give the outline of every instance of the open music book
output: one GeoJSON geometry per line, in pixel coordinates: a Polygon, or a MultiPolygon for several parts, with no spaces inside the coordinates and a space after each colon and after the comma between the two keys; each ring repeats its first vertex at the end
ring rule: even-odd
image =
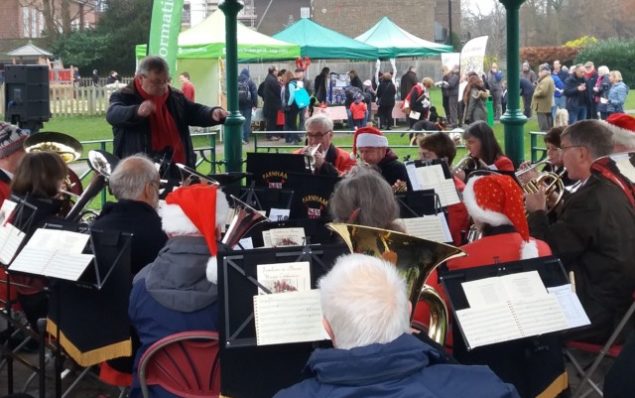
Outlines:
{"type": "Polygon", "coordinates": [[[38,228],[27,243],[9,267],[10,271],[22,272],[32,274],[74,281],[78,280],[95,256],[88,254],[81,254],[90,236],[86,234],[68,231],[38,228]]]}
{"type": "Polygon", "coordinates": [[[298,291],[254,296],[254,310],[257,342],[258,346],[267,345],[327,340],[328,336],[323,328],[319,289],[303,291],[298,291]]]}
{"type": "Polygon", "coordinates": [[[414,191],[428,189],[433,189],[438,196],[442,207],[446,207],[461,202],[452,177],[446,179],[443,168],[439,163],[421,167],[416,167],[414,163],[410,163],[406,165],[408,176],[414,191]]]}
{"type": "Polygon", "coordinates": [[[533,336],[559,331],[590,324],[590,322],[577,297],[568,284],[562,287],[546,289],[537,271],[529,271],[471,281],[461,283],[470,307],[456,311],[457,320],[465,338],[468,349],[533,336]]]}
{"type": "Polygon", "coordinates": [[[443,243],[452,242],[452,237],[444,213],[439,213],[434,215],[426,215],[422,217],[408,218],[399,219],[396,221],[403,225],[407,234],[429,240],[443,243]]]}
{"type": "MultiPolygon", "coordinates": [[[[277,263],[271,264],[257,264],[257,281],[264,286],[272,293],[280,293],[290,291],[306,291],[311,289],[310,264],[307,260],[300,262],[277,263]]],[[[259,288],[259,294],[266,294],[266,292],[259,288]]]]}
{"type": "Polygon", "coordinates": [[[276,228],[265,231],[262,231],[264,247],[300,246],[305,245],[306,239],[304,228],[298,227],[293,228],[276,228]]]}

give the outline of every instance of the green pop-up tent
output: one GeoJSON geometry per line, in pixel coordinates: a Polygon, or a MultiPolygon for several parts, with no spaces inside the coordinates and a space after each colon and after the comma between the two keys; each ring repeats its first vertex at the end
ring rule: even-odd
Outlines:
{"type": "Polygon", "coordinates": [[[377,48],[353,39],[323,26],[309,19],[302,18],[285,29],[273,35],[273,38],[300,45],[302,56],[309,57],[315,59],[375,59],[379,56],[377,48]]]}
{"type": "Polygon", "coordinates": [[[364,33],[354,39],[378,48],[379,58],[385,59],[390,58],[407,57],[430,56],[453,51],[451,46],[431,42],[417,37],[406,31],[397,25],[387,17],[382,17],[374,26],[364,33]]]}
{"type": "MultiPolygon", "coordinates": [[[[196,88],[196,101],[208,105],[225,105],[222,97],[224,77],[222,64],[225,57],[225,17],[222,11],[218,10],[213,13],[202,22],[179,34],[178,45],[176,74],[186,71],[190,74],[191,80],[196,88]]],[[[281,41],[257,32],[238,22],[237,26],[238,56],[239,62],[254,62],[295,59],[300,56],[300,47],[296,44],[281,41]]],[[[146,55],[146,45],[136,45],[135,52],[138,61],[146,55]]]]}

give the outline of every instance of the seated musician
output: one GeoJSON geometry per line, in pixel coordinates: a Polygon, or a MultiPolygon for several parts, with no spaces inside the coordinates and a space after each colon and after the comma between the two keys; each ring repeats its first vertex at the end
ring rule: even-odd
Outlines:
{"type": "Polygon", "coordinates": [[[383,135],[381,131],[373,127],[364,127],[355,131],[353,146],[353,156],[359,155],[363,162],[378,169],[381,174],[392,187],[394,192],[404,192],[412,189],[410,184],[405,165],[399,161],[397,156],[389,147],[387,138],[383,135]]]}
{"type": "MultiPolygon", "coordinates": [[[[419,143],[419,151],[421,160],[429,160],[442,159],[449,165],[451,165],[456,154],[456,148],[452,139],[446,133],[438,132],[424,136],[419,143]]],[[[460,246],[463,242],[463,236],[467,231],[469,227],[469,219],[467,211],[463,202],[448,206],[448,223],[454,244],[460,246]]],[[[465,183],[455,176],[453,178],[456,189],[460,194],[464,191],[465,183]]]]}
{"type": "Polygon", "coordinates": [[[624,113],[613,113],[605,120],[609,125],[609,127],[613,134],[613,140],[614,144],[613,153],[631,152],[635,152],[635,117],[624,113]]]}
{"type": "Polygon", "coordinates": [[[360,254],[351,254],[339,258],[329,273],[320,280],[319,285],[324,328],[332,340],[334,348],[315,350],[309,359],[306,368],[312,377],[279,392],[274,398],[319,397],[486,397],[519,397],[513,386],[504,383],[485,366],[467,366],[445,363],[433,348],[410,334],[410,304],[407,297],[406,284],[393,265],[380,259],[360,254]]]}
{"type": "MultiPolygon", "coordinates": [[[[18,198],[35,207],[35,210],[25,205],[22,211],[17,213],[12,223],[23,230],[26,234],[24,242],[28,241],[36,229],[53,220],[59,220],[63,215],[64,201],[60,192],[67,174],[67,167],[58,154],[50,152],[33,152],[25,155],[17,169],[11,184],[12,194],[18,198]],[[33,216],[31,224],[26,223],[33,216]]],[[[33,330],[37,332],[37,320],[48,315],[48,299],[44,289],[47,279],[33,276],[19,275],[12,275],[11,280],[22,285],[17,288],[18,294],[18,300],[33,330]]]]}
{"type": "Polygon", "coordinates": [[[580,184],[564,203],[556,221],[550,224],[545,210],[546,200],[543,192],[526,195],[526,204],[529,215],[528,219],[532,235],[546,241],[568,270],[574,272],[576,291],[592,323],[590,328],[576,332],[574,338],[604,344],[632,301],[632,294],[635,288],[635,211],[622,183],[594,167],[596,159],[610,154],[613,149],[613,135],[604,122],[593,120],[584,120],[569,126],[561,136],[563,161],[571,179],[580,180],[580,184]]]}
{"type": "MultiPolygon", "coordinates": [[[[541,171],[548,172],[552,172],[560,175],[565,186],[570,186],[576,183],[576,181],[569,178],[562,161],[561,144],[561,135],[567,126],[558,126],[552,128],[544,135],[543,140],[545,144],[548,164],[547,163],[541,171]]],[[[526,172],[522,172],[531,167],[530,162],[526,162],[520,165],[517,175],[519,181],[523,184],[530,180],[539,177],[540,171],[535,168],[526,172]]]]}
{"type": "Polygon", "coordinates": [[[333,134],[333,121],[324,115],[315,115],[306,120],[305,124],[305,128],[307,132],[307,148],[300,149],[293,152],[297,154],[302,154],[306,153],[307,149],[320,145],[314,156],[315,163],[314,168],[314,173],[320,175],[330,175],[335,176],[342,175],[349,171],[356,163],[354,159],[351,159],[350,154],[332,144],[333,134]]]}
{"type": "Polygon", "coordinates": [[[399,215],[400,209],[392,189],[379,173],[372,169],[360,166],[352,169],[342,180],[338,182],[329,201],[329,212],[335,222],[353,223],[366,226],[399,231],[403,232],[403,227],[395,222],[399,215]]]}
{"type": "MultiPolygon", "coordinates": [[[[214,186],[197,184],[172,191],[166,198],[167,205],[159,209],[163,228],[169,239],[155,261],[143,268],[135,277],[130,298],[129,317],[141,340],[141,348],[136,352],[133,387],[129,396],[133,398],[142,397],[136,374],[139,359],[150,345],[162,338],[175,333],[191,330],[216,330],[218,326],[217,289],[215,277],[217,228],[226,220],[229,207],[224,194],[214,186]]],[[[150,386],[151,397],[177,397],[156,386],[150,386]]]]}
{"type": "MultiPolygon", "coordinates": [[[[106,203],[100,214],[91,226],[92,230],[125,232],[132,233],[130,252],[131,280],[145,266],[153,261],[167,241],[167,237],[161,228],[161,220],[156,210],[159,198],[159,174],[154,164],[145,155],[135,155],[124,159],[119,162],[109,179],[109,187],[117,202],[106,203]]],[[[109,361],[101,366],[100,377],[103,381],[116,385],[129,385],[130,376],[132,372],[132,357],[123,357],[109,361]]],[[[133,334],[133,353],[138,346],[138,339],[133,334]]],[[[122,286],[120,290],[129,296],[129,287],[122,286]]],[[[123,316],[127,319],[127,314],[123,316]]]]}
{"type": "Polygon", "coordinates": [[[28,138],[28,134],[17,126],[4,122],[0,122],[0,204],[9,197],[11,191],[10,186],[11,181],[18,167],[19,163],[26,153],[23,146],[24,142],[28,138]]]}
{"type": "MultiPolygon", "coordinates": [[[[478,121],[469,125],[464,132],[462,137],[465,142],[466,148],[470,157],[478,164],[478,168],[484,168],[496,171],[511,172],[515,170],[514,166],[511,160],[504,155],[491,127],[485,121],[478,121]]],[[[461,180],[465,181],[466,175],[470,170],[457,170],[456,174],[461,180]]]]}

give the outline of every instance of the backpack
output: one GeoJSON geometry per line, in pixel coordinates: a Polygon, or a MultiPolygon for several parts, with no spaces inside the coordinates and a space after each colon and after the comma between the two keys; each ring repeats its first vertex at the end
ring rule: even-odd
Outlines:
{"type": "Polygon", "coordinates": [[[310,101],[310,97],[307,90],[303,87],[300,87],[294,91],[294,101],[298,109],[303,109],[307,107],[309,105],[310,101]]]}
{"type": "Polygon", "coordinates": [[[239,80],[238,85],[238,98],[239,104],[247,104],[251,102],[251,92],[248,81],[244,81],[240,82],[239,80]]]}

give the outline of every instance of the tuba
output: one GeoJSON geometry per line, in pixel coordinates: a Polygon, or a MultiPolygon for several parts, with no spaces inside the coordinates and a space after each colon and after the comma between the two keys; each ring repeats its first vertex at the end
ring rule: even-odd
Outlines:
{"type": "Polygon", "coordinates": [[[381,258],[395,265],[405,279],[408,287],[409,300],[412,305],[411,319],[419,301],[425,301],[430,306],[430,321],[428,335],[431,339],[440,344],[444,345],[448,322],[448,311],[444,301],[432,287],[426,286],[425,282],[431,273],[439,264],[452,258],[464,256],[464,252],[458,248],[453,246],[423,239],[395,231],[357,225],[341,223],[328,223],[327,227],[338,234],[344,241],[352,253],[362,253],[381,258]]]}
{"type": "Polygon", "coordinates": [[[223,237],[221,242],[231,248],[233,248],[255,225],[268,222],[267,217],[263,215],[255,209],[242,201],[233,195],[230,196],[234,203],[234,210],[232,219],[223,237]]]}

